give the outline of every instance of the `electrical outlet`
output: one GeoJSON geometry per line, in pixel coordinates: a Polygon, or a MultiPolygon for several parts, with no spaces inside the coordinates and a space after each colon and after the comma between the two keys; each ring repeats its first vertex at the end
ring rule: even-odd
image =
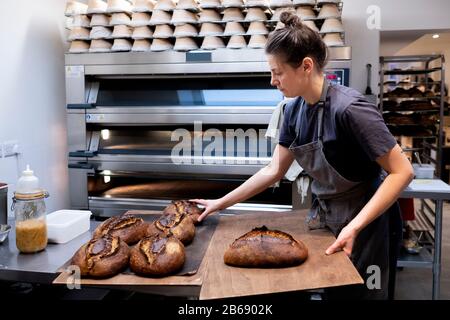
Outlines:
{"type": "Polygon", "coordinates": [[[15,155],[19,153],[19,146],[18,141],[12,140],[10,141],[6,141],[1,144],[0,156],[5,157],[11,156],[15,155]]]}

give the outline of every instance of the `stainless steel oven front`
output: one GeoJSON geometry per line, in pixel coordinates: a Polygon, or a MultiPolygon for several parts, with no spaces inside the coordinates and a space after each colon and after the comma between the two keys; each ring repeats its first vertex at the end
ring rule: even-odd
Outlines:
{"type": "MultiPolygon", "coordinates": [[[[213,52],[189,53],[138,54],[132,53],[108,54],[66,55],[66,73],[69,161],[69,176],[71,207],[89,209],[97,216],[110,216],[132,209],[161,209],[174,199],[205,198],[219,197],[234,189],[270,162],[275,142],[265,138],[266,128],[275,107],[284,97],[270,85],[270,73],[262,50],[218,50],[213,52]]],[[[290,181],[282,180],[279,186],[270,188],[234,208],[254,210],[291,210],[297,190],[290,181]]],[[[349,60],[335,60],[328,70],[348,70],[342,73],[348,75],[349,60]]]]}

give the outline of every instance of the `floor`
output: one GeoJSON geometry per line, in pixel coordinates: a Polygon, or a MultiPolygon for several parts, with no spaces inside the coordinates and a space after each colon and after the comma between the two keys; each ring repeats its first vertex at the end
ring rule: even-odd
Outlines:
{"type": "MultiPolygon", "coordinates": [[[[432,298],[432,269],[403,268],[397,272],[397,281],[395,299],[400,300],[407,300],[411,299],[420,300],[427,300],[432,298]]],[[[442,254],[441,277],[441,294],[440,298],[446,300],[450,299],[450,203],[445,203],[444,205],[442,241],[442,254]]]]}

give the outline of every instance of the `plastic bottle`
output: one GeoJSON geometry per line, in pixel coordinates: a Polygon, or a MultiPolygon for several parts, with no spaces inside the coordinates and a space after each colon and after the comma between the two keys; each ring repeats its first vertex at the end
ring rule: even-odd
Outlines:
{"type": "Polygon", "coordinates": [[[16,241],[16,245],[19,251],[23,253],[32,253],[40,251],[46,248],[47,242],[46,208],[44,199],[48,197],[48,193],[39,187],[39,180],[27,164],[27,168],[23,172],[17,183],[17,188],[13,200],[13,208],[15,215],[16,241]]]}

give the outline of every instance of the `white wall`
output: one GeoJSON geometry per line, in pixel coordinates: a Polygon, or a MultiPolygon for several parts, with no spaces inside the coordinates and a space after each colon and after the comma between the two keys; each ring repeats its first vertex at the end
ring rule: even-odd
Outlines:
{"type": "Polygon", "coordinates": [[[450,20],[449,16],[450,8],[450,1],[446,0],[431,0],[427,1],[419,0],[344,0],[343,15],[343,20],[346,33],[346,40],[348,45],[352,46],[353,58],[352,63],[351,86],[360,91],[364,91],[366,84],[366,64],[371,63],[373,67],[372,76],[372,90],[378,92],[378,77],[380,49],[380,31],[421,30],[427,30],[450,29],[450,20]],[[366,23],[369,16],[366,12],[367,8],[372,5],[379,6],[381,15],[381,30],[369,30],[366,23]]]}
{"type": "MultiPolygon", "coordinates": [[[[48,212],[69,206],[67,162],[64,67],[65,36],[64,23],[64,15],[65,1],[59,0],[16,0],[12,1],[0,1],[0,42],[2,46],[0,54],[0,141],[17,139],[22,153],[17,164],[15,158],[0,160],[0,181],[5,180],[10,183],[15,183],[17,179],[17,170],[22,170],[26,164],[30,164],[40,179],[42,187],[49,191],[50,197],[47,202],[48,212]]],[[[14,191],[14,185],[9,188],[14,191]]]]}

